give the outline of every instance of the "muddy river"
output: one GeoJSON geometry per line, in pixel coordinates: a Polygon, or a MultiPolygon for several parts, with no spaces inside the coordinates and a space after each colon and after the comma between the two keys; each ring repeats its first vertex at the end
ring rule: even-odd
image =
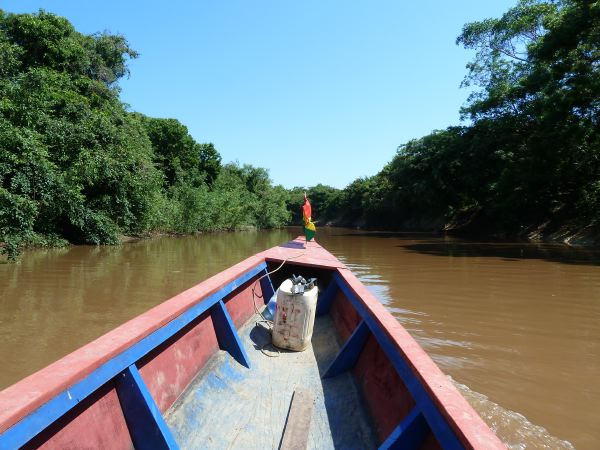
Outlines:
{"type": "MultiPolygon", "coordinates": [[[[600,252],[547,244],[475,242],[426,234],[390,234],[319,228],[318,241],[348,265],[413,335],[510,448],[600,449],[600,252]]],[[[181,238],[165,237],[125,244],[117,247],[71,247],[63,249],[26,251],[18,264],[0,264],[0,390],[186,288],[259,251],[299,235],[299,227],[273,231],[229,233],[191,236],[181,238]]]]}

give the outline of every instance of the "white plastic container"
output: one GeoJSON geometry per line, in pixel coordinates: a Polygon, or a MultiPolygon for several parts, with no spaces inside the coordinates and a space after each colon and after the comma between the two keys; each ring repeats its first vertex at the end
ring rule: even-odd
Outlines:
{"type": "Polygon", "coordinates": [[[272,343],[277,347],[297,351],[302,351],[310,344],[313,332],[318,293],[318,289],[316,285],[303,293],[292,294],[293,283],[291,279],[287,279],[282,283],[277,292],[277,304],[272,335],[272,343]]]}

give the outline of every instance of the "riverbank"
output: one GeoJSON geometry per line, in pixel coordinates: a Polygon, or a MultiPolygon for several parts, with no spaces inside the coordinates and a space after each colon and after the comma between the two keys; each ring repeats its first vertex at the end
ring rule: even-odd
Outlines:
{"type": "Polygon", "coordinates": [[[456,217],[444,225],[440,230],[458,236],[467,238],[472,237],[497,239],[537,243],[541,242],[554,243],[559,243],[571,246],[592,247],[600,247],[600,227],[592,223],[583,224],[579,221],[562,217],[534,220],[528,225],[522,226],[520,230],[509,231],[503,230],[501,225],[486,218],[477,212],[456,217]]]}
{"type": "MultiPolygon", "coordinates": [[[[453,236],[468,240],[478,240],[482,239],[501,242],[544,243],[561,244],[572,247],[581,247],[594,249],[600,247],[600,230],[597,226],[591,225],[583,226],[572,223],[557,225],[549,221],[523,229],[520,233],[513,234],[495,230],[489,225],[485,226],[472,219],[455,220],[445,223],[441,220],[432,219],[407,221],[403,228],[367,227],[364,223],[358,222],[351,223],[329,222],[325,224],[317,223],[318,227],[341,228],[350,228],[356,230],[362,230],[373,234],[382,233],[396,234],[411,233],[424,233],[453,236]]],[[[198,231],[190,233],[164,232],[149,232],[133,235],[120,235],[116,245],[132,243],[164,237],[181,237],[197,235],[208,235],[247,232],[257,232],[262,230],[254,226],[245,226],[235,230],[198,231]]],[[[57,241],[57,245],[31,245],[26,247],[27,251],[44,248],[58,248],[76,245],[63,241],[57,241]]],[[[3,254],[0,258],[0,263],[5,263],[11,261],[3,254]]],[[[0,249],[5,245],[0,242],[0,249]]]]}
{"type": "Polygon", "coordinates": [[[390,228],[366,226],[362,220],[351,223],[336,221],[330,221],[320,227],[325,226],[336,228],[350,228],[372,232],[397,233],[426,233],[445,234],[469,240],[480,239],[507,242],[540,243],[553,243],[576,247],[584,247],[595,248],[600,247],[600,227],[591,224],[585,225],[574,223],[565,223],[559,224],[549,221],[525,227],[519,232],[507,232],[499,229],[491,224],[463,217],[447,222],[440,219],[423,219],[406,221],[403,226],[390,228]]]}
{"type": "MultiPolygon", "coordinates": [[[[21,251],[31,251],[45,249],[56,249],[68,247],[89,247],[91,246],[104,247],[118,246],[124,244],[130,244],[168,237],[173,238],[183,238],[191,236],[206,235],[231,234],[248,232],[271,231],[286,227],[279,227],[263,229],[250,225],[245,226],[241,226],[235,229],[228,230],[195,231],[186,233],[180,232],[158,231],[151,231],[138,234],[123,234],[119,235],[115,244],[82,244],[70,243],[65,240],[56,240],[54,244],[31,244],[21,247],[21,251]]],[[[16,261],[18,258],[10,258],[8,254],[3,254],[2,250],[5,246],[5,242],[0,242],[0,263],[7,263],[16,261]]]]}

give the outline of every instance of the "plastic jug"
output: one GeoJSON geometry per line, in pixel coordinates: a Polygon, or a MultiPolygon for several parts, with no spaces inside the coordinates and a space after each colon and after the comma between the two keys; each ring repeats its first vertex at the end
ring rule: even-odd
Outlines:
{"type": "Polygon", "coordinates": [[[315,278],[308,281],[301,277],[295,277],[284,281],[277,291],[277,304],[272,335],[272,343],[277,347],[297,351],[302,351],[310,344],[313,332],[318,293],[315,278]]]}

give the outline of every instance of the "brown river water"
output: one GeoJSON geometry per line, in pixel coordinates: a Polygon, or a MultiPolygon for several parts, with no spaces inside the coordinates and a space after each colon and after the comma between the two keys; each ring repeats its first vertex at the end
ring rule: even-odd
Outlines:
{"type": "MultiPolygon", "coordinates": [[[[318,228],[318,241],[349,266],[413,335],[509,448],[600,449],[600,252],[547,244],[473,242],[424,234],[394,234],[362,232],[346,229],[318,228]]],[[[299,234],[299,227],[274,231],[213,234],[179,238],[165,237],[108,247],[71,247],[63,249],[26,251],[18,264],[0,264],[0,390],[175,294],[261,250],[283,242],[299,234]]]]}

